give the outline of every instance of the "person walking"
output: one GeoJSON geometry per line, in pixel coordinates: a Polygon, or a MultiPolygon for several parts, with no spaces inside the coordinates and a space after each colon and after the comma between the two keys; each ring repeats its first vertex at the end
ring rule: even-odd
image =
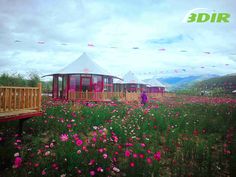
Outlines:
{"type": "Polygon", "coordinates": [[[147,103],[147,99],[148,101],[147,95],[145,91],[142,91],[141,98],[141,103],[144,107],[147,103]]]}

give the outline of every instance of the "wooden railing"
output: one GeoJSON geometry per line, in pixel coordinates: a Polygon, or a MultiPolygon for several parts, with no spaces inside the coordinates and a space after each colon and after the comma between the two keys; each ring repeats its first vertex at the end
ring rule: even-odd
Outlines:
{"type": "Polygon", "coordinates": [[[21,110],[30,109],[28,110],[32,109],[40,111],[41,103],[41,82],[40,84],[39,82],[38,87],[16,87],[0,86],[0,112],[5,112],[21,110]]]}
{"type": "Polygon", "coordinates": [[[125,98],[125,94],[122,92],[76,92],[72,91],[71,93],[70,91],[68,96],[69,100],[76,101],[74,100],[79,100],[84,101],[82,100],[91,101],[107,101],[116,99],[123,100],[125,98]]]}
{"type": "MultiPolygon", "coordinates": [[[[140,93],[130,92],[80,92],[70,91],[68,97],[69,95],[68,99],[73,101],[77,100],[84,101],[84,100],[89,101],[108,101],[112,100],[129,101],[140,101],[140,93]]],[[[148,99],[159,99],[165,96],[169,97],[169,93],[147,93],[148,99]]]]}

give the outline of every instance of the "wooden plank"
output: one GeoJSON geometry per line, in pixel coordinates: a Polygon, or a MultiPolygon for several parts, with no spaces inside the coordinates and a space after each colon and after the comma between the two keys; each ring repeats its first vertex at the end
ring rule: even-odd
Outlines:
{"type": "Polygon", "coordinates": [[[18,93],[18,101],[17,106],[18,104],[17,109],[21,109],[20,104],[21,106],[21,90],[19,89],[17,89],[18,93]]]}
{"type": "Polygon", "coordinates": [[[42,116],[43,113],[41,112],[39,112],[35,110],[23,110],[19,111],[14,111],[7,114],[0,113],[0,122],[4,122],[9,121],[22,119],[38,116],[42,116]]]}
{"type": "Polygon", "coordinates": [[[33,108],[37,107],[36,106],[36,98],[37,100],[36,93],[36,89],[34,89],[33,92],[33,108]]]}
{"type": "Polygon", "coordinates": [[[29,89],[29,107],[32,108],[32,89],[29,89]]]}
{"type": "Polygon", "coordinates": [[[3,97],[4,93],[3,92],[3,88],[0,88],[0,112],[4,111],[3,110],[3,97]]]}
{"type": "Polygon", "coordinates": [[[42,99],[41,101],[42,96],[41,98],[42,90],[42,84],[40,83],[38,83],[38,111],[40,111],[41,107],[41,103],[42,99]]]}
{"type": "Polygon", "coordinates": [[[8,102],[9,100],[8,104],[8,108],[10,112],[12,109],[12,88],[9,88],[9,95],[8,102]]]}
{"type": "Polygon", "coordinates": [[[14,89],[14,97],[13,95],[14,104],[13,109],[16,110],[17,108],[17,104],[16,106],[17,102],[17,89],[16,88],[12,88],[14,89]]]}
{"type": "Polygon", "coordinates": [[[7,90],[9,89],[5,88],[5,90],[4,88],[5,92],[4,95],[5,93],[4,98],[4,106],[3,111],[7,111],[7,90]]]}
{"type": "Polygon", "coordinates": [[[23,89],[23,88],[28,89],[35,89],[37,87],[18,87],[12,86],[14,87],[8,86],[0,86],[0,88],[10,88],[23,89]]]}
{"type": "Polygon", "coordinates": [[[22,92],[22,106],[21,104],[22,107],[20,108],[24,109],[25,107],[25,89],[23,87],[22,92]]]}

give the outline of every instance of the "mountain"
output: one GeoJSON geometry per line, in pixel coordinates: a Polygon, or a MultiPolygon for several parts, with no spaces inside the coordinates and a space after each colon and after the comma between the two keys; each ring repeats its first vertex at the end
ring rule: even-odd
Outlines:
{"type": "Polygon", "coordinates": [[[192,76],[182,77],[174,77],[162,78],[158,78],[159,81],[165,85],[166,85],[168,90],[176,90],[188,87],[199,81],[202,81],[207,79],[219,77],[218,75],[207,74],[207,75],[192,76]]]}
{"type": "Polygon", "coordinates": [[[213,78],[201,81],[194,84],[193,87],[202,90],[210,90],[218,88],[219,89],[223,89],[224,91],[224,93],[232,93],[232,91],[236,89],[236,74],[229,74],[224,76],[213,78]]]}

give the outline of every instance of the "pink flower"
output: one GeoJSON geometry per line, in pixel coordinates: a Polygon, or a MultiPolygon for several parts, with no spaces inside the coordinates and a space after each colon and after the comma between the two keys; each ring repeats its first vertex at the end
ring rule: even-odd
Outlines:
{"type": "Polygon", "coordinates": [[[62,142],[64,142],[68,141],[68,135],[66,134],[61,134],[60,138],[62,142]]]}
{"type": "Polygon", "coordinates": [[[95,171],[90,171],[90,175],[93,176],[95,175],[95,171]]]}
{"type": "Polygon", "coordinates": [[[144,158],[144,154],[139,154],[140,159],[141,158],[144,158]]]}
{"type": "Polygon", "coordinates": [[[147,146],[143,143],[141,143],[141,146],[143,147],[147,146]]]}
{"type": "Polygon", "coordinates": [[[35,163],[34,166],[35,168],[39,166],[39,163],[35,163]]]}
{"type": "Polygon", "coordinates": [[[99,172],[103,172],[103,171],[102,167],[98,167],[97,170],[99,172]]]}
{"type": "Polygon", "coordinates": [[[130,157],[131,154],[129,150],[126,150],[125,152],[125,156],[128,157],[130,157]]]}
{"type": "Polygon", "coordinates": [[[55,163],[53,163],[52,166],[53,169],[58,170],[59,168],[57,164],[55,163]]]}
{"type": "Polygon", "coordinates": [[[41,173],[42,175],[46,175],[46,173],[45,168],[41,173]]]}
{"type": "Polygon", "coordinates": [[[159,150],[158,152],[154,154],[154,158],[159,161],[160,161],[161,157],[161,152],[159,150]]]}
{"type": "Polygon", "coordinates": [[[17,143],[21,143],[21,140],[19,139],[16,140],[17,143]]]}
{"type": "Polygon", "coordinates": [[[147,158],[146,160],[148,164],[152,164],[152,159],[151,158],[147,158]]]}
{"type": "Polygon", "coordinates": [[[17,158],[16,156],[14,163],[13,168],[20,168],[22,163],[22,158],[18,156],[17,158]]]}
{"type": "Polygon", "coordinates": [[[130,167],[134,167],[135,165],[135,163],[134,162],[130,162],[130,167]]]}
{"type": "Polygon", "coordinates": [[[81,146],[83,143],[83,141],[79,139],[76,141],[76,145],[79,146],[81,146]]]}
{"type": "Polygon", "coordinates": [[[95,161],[94,159],[91,159],[88,165],[92,165],[96,162],[95,161]]]}
{"type": "Polygon", "coordinates": [[[98,141],[97,140],[96,137],[93,137],[92,140],[94,142],[98,141]]]}
{"type": "Polygon", "coordinates": [[[103,154],[103,158],[105,159],[109,156],[107,154],[103,154]]]}
{"type": "Polygon", "coordinates": [[[101,154],[104,150],[103,148],[99,148],[98,150],[101,154]]]}
{"type": "Polygon", "coordinates": [[[138,158],[138,155],[137,154],[133,154],[133,158],[138,158]]]}

